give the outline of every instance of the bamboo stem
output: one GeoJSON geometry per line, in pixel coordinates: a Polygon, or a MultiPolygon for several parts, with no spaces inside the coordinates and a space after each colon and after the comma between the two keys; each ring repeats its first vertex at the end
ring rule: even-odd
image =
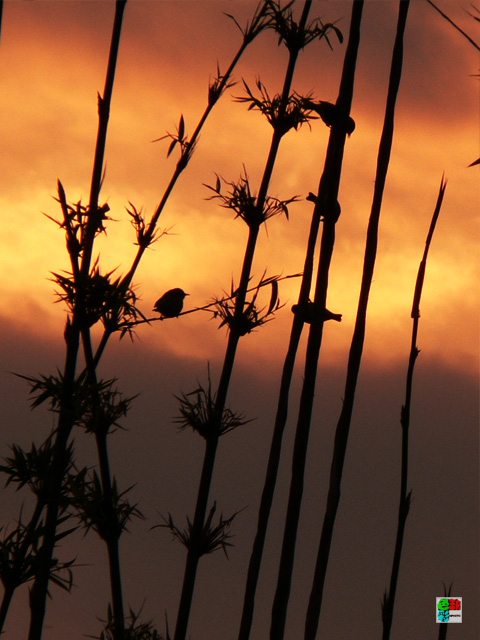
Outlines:
{"type": "MultiPolygon", "coordinates": [[[[311,324],[309,333],[302,391],[295,438],[290,488],[276,591],[272,609],[270,633],[271,640],[280,640],[284,637],[288,604],[290,594],[299,516],[303,494],[304,474],[309,435],[318,361],[323,332],[323,322],[311,324]]],[[[320,203],[326,199],[337,202],[346,133],[343,127],[332,126],[324,169],[320,183],[313,224],[319,224],[321,212],[320,203]]],[[[360,37],[360,26],[363,7],[363,0],[356,0],[353,5],[349,37],[337,104],[337,108],[345,115],[349,114],[352,100],[356,61],[360,37]]],[[[314,300],[321,308],[325,308],[328,283],[328,274],[334,245],[336,219],[325,216],[320,252],[320,256],[314,300]]],[[[312,253],[306,255],[310,265],[313,261],[313,247],[312,253]]],[[[306,288],[302,290],[303,295],[308,295],[306,288]]],[[[294,323],[292,334],[297,330],[294,323]]]]}
{"type": "Polygon", "coordinates": [[[305,640],[315,640],[321,609],[328,562],[333,536],[335,520],[340,500],[342,475],[355,396],[356,387],[361,361],[365,334],[366,320],[369,293],[373,276],[378,240],[378,230],[381,207],[393,138],[395,105],[401,78],[403,51],[403,37],[410,0],[401,0],[388,90],[384,124],[379,149],[374,193],[367,234],[362,280],[354,332],[352,339],[347,370],[343,408],[337,424],[331,467],[329,487],[326,508],[305,624],[305,640]]]}
{"type": "MultiPolygon", "coordinates": [[[[63,380],[64,385],[57,432],[53,450],[51,477],[49,481],[49,494],[42,545],[38,553],[38,569],[36,578],[30,592],[30,604],[31,616],[28,640],[41,640],[46,607],[51,561],[55,544],[59,509],[59,498],[67,461],[66,454],[68,443],[74,424],[73,392],[80,341],[81,317],[83,312],[80,282],[77,278],[76,283],[79,300],[74,311],[72,320],[68,319],[65,330],[66,352],[63,380]]],[[[116,0],[114,22],[104,95],[99,104],[99,123],[90,195],[89,211],[91,215],[88,222],[83,245],[84,249],[81,269],[83,274],[88,274],[96,231],[98,227],[98,200],[100,188],[109,112],[124,9],[127,0],[116,0]]]]}
{"type": "Polygon", "coordinates": [[[442,177],[436,205],[431,222],[422,259],[419,266],[414,294],[411,316],[413,320],[411,344],[406,380],[405,402],[401,410],[402,443],[401,448],[401,476],[397,532],[388,593],[385,594],[382,610],[383,633],[382,640],[389,640],[392,626],[396,591],[398,581],[405,528],[411,501],[411,491],[407,493],[408,476],[409,432],[414,368],[419,352],[417,345],[417,339],[420,314],[420,302],[425,274],[427,258],[429,249],[442,204],[447,181],[442,177]]]}

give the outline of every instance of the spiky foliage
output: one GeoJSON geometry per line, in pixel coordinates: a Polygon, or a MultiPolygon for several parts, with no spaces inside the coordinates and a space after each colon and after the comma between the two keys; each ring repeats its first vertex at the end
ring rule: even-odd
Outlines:
{"type": "Polygon", "coordinates": [[[89,206],[83,205],[81,200],[72,204],[68,204],[64,187],[59,179],[57,182],[57,189],[58,197],[54,199],[60,203],[63,219],[60,221],[46,214],[45,215],[62,229],[65,229],[67,248],[69,255],[77,260],[82,256],[87,241],[86,230],[88,220],[95,219],[95,235],[102,233],[106,233],[104,223],[112,219],[106,215],[110,210],[110,206],[106,203],[93,209],[89,206]]]}
{"type": "Polygon", "coordinates": [[[343,41],[343,36],[340,30],[332,23],[323,24],[319,18],[316,18],[302,28],[294,19],[292,8],[294,4],[294,0],[281,7],[279,2],[272,0],[268,4],[267,15],[270,19],[268,27],[274,30],[279,35],[278,44],[284,43],[287,48],[290,52],[298,52],[314,40],[318,40],[325,39],[330,48],[332,48],[328,35],[332,30],[341,44],[343,41]]]}
{"type": "Polygon", "coordinates": [[[132,225],[135,231],[136,237],[136,245],[144,249],[148,247],[165,235],[168,235],[171,228],[167,228],[162,230],[155,230],[152,232],[146,221],[142,208],[137,209],[133,203],[129,200],[129,207],[126,207],[127,214],[130,216],[132,225]]]}
{"type": "Polygon", "coordinates": [[[261,208],[257,202],[257,196],[252,192],[248,176],[244,166],[244,173],[237,183],[233,182],[224,181],[230,188],[226,194],[222,194],[222,178],[217,175],[215,186],[203,185],[216,194],[206,199],[219,199],[222,207],[230,209],[236,213],[235,217],[240,217],[250,227],[257,227],[275,215],[282,214],[289,218],[288,204],[298,201],[298,195],[286,200],[280,200],[276,198],[267,196],[261,208]]]}
{"type": "MultiPolygon", "coordinates": [[[[34,579],[37,571],[37,559],[43,528],[42,523],[34,527],[23,524],[20,517],[17,527],[8,534],[4,528],[0,528],[4,535],[0,542],[0,579],[6,589],[13,589],[34,579]]],[[[74,564],[74,560],[62,562],[53,557],[50,564],[50,580],[60,588],[70,591],[73,583],[73,576],[71,568],[74,564]]],[[[71,528],[56,535],[56,542],[73,532],[76,528],[71,528]]],[[[59,519],[59,526],[67,520],[68,516],[59,519]]]]}
{"type": "Polygon", "coordinates": [[[251,42],[259,33],[270,25],[271,18],[268,14],[268,10],[270,2],[268,0],[265,2],[259,3],[250,22],[248,21],[243,29],[236,19],[232,14],[225,13],[225,15],[232,19],[242,34],[245,45],[251,42]]]}
{"type": "Polygon", "coordinates": [[[92,389],[88,397],[89,401],[85,406],[81,421],[81,425],[90,433],[105,434],[109,433],[112,427],[123,429],[119,420],[127,415],[131,401],[138,396],[125,397],[120,392],[113,388],[114,379],[104,381],[100,380],[94,385],[89,385],[92,389]]]}
{"type": "MultiPolygon", "coordinates": [[[[49,436],[45,442],[39,447],[32,443],[30,451],[26,451],[21,447],[15,444],[11,446],[12,455],[5,458],[5,464],[0,465],[0,471],[7,475],[6,486],[12,483],[17,484],[17,491],[27,485],[36,497],[40,505],[47,504],[49,497],[48,480],[51,470],[53,451],[52,436],[49,436]]],[[[71,472],[73,465],[73,447],[70,443],[66,451],[65,460],[65,473],[71,472]]],[[[63,486],[60,496],[60,504],[63,511],[68,505],[69,501],[67,488],[63,486]]]]}
{"type": "Polygon", "coordinates": [[[121,277],[113,278],[114,270],[102,275],[97,261],[88,275],[68,273],[64,275],[53,272],[54,280],[60,288],[57,292],[58,301],[65,302],[71,314],[76,311],[83,327],[88,329],[101,320],[107,331],[113,332],[121,329],[123,333],[128,332],[132,337],[131,326],[141,320],[146,320],[146,318],[136,305],[137,297],[131,287],[125,288],[121,277]]]}
{"type": "Polygon", "coordinates": [[[217,71],[216,75],[209,85],[208,92],[208,104],[213,105],[219,98],[224,91],[231,87],[235,86],[236,82],[232,81],[228,82],[228,76],[221,73],[219,66],[217,62],[217,71]]]}
{"type": "Polygon", "coordinates": [[[174,149],[178,144],[180,148],[180,157],[177,164],[178,168],[183,170],[187,165],[195,149],[198,140],[193,137],[189,139],[186,134],[185,127],[185,122],[183,114],[181,114],[178,126],[174,134],[168,132],[163,136],[154,140],[153,142],[161,141],[169,138],[171,141],[167,151],[167,157],[169,157],[174,149]]]}
{"type": "Polygon", "coordinates": [[[245,419],[242,414],[234,412],[228,408],[224,408],[220,416],[216,408],[216,394],[212,392],[210,374],[208,377],[208,384],[206,388],[201,385],[193,391],[176,397],[180,404],[180,416],[174,420],[179,426],[180,429],[190,428],[207,440],[210,438],[217,438],[237,428],[246,424],[251,421],[245,419]]]}
{"type": "Polygon", "coordinates": [[[88,478],[86,471],[81,475],[77,475],[75,482],[70,483],[71,502],[76,511],[76,515],[81,521],[87,532],[92,528],[104,541],[118,540],[127,527],[128,523],[134,518],[143,519],[143,515],[136,504],[132,504],[124,497],[133,487],[120,492],[114,477],[111,489],[111,502],[106,502],[101,480],[95,470],[88,478]]]}
{"type": "Polygon", "coordinates": [[[216,501],[215,501],[205,521],[201,537],[197,540],[193,534],[193,524],[187,516],[187,527],[182,530],[177,527],[174,522],[170,513],[167,518],[163,518],[164,524],[157,525],[152,528],[161,527],[169,529],[175,539],[185,546],[187,550],[198,558],[206,554],[222,549],[228,558],[227,547],[234,546],[227,540],[233,536],[227,532],[239,511],[235,512],[231,517],[225,519],[221,513],[217,524],[213,524],[213,518],[216,511],[216,501]]]}
{"type": "Polygon", "coordinates": [[[255,83],[259,93],[258,98],[253,92],[247,83],[243,79],[243,84],[246,95],[234,98],[237,102],[249,104],[248,110],[258,110],[264,115],[274,130],[283,136],[292,128],[296,130],[303,124],[307,123],[311,120],[316,118],[309,106],[311,96],[303,97],[296,92],[291,93],[285,105],[283,103],[283,98],[281,94],[276,94],[271,98],[264,84],[258,78],[255,83]]]}
{"type": "MultiPolygon", "coordinates": [[[[122,640],[170,640],[168,632],[166,637],[162,636],[153,625],[153,621],[139,622],[139,618],[141,614],[141,609],[137,614],[130,606],[129,612],[125,620],[126,626],[123,632],[123,636],[122,640]]],[[[109,604],[107,614],[107,620],[102,621],[105,625],[99,636],[90,635],[86,637],[96,640],[118,640],[118,636],[112,609],[112,608],[109,604]]]]}
{"type": "Polygon", "coordinates": [[[251,332],[256,328],[272,320],[275,314],[282,306],[278,297],[278,281],[276,277],[265,279],[262,277],[261,281],[253,291],[253,295],[251,300],[247,300],[241,314],[236,308],[236,298],[238,290],[232,285],[230,295],[216,300],[214,317],[219,317],[221,321],[219,328],[226,325],[229,329],[238,335],[243,336],[251,332]],[[271,284],[271,297],[268,307],[258,309],[257,304],[257,297],[261,288],[267,284],[271,284]]]}

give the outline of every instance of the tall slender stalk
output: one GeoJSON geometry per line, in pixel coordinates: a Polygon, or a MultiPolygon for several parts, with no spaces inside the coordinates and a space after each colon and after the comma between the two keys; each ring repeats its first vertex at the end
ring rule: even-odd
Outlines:
{"type": "MultiPolygon", "coordinates": [[[[255,597],[272,503],[274,494],[280,459],[283,435],[288,415],[289,396],[296,356],[304,322],[301,315],[294,315],[287,351],[282,372],[275,423],[274,428],[262,495],[258,513],[257,530],[252,548],[247,576],[242,615],[238,640],[249,640],[253,619],[255,597]]],[[[315,248],[322,214],[322,208],[317,197],[317,204],[314,208],[307,244],[307,248],[298,301],[299,306],[305,305],[309,298],[313,274],[315,248]]],[[[352,47],[347,47],[341,84],[342,101],[348,102],[348,92],[353,93],[352,59],[355,53],[352,47]]],[[[331,162],[334,154],[331,146],[327,156],[327,163],[331,162]]],[[[327,171],[322,179],[325,185],[327,171]]],[[[304,26],[303,15],[300,24],[304,26]]],[[[319,192],[323,191],[319,185],[319,192]]]]}
{"type": "MultiPolygon", "coordinates": [[[[72,399],[80,338],[82,334],[87,368],[76,381],[89,385],[91,390],[96,386],[96,369],[112,331],[112,324],[107,325],[94,357],[90,341],[90,329],[85,317],[85,284],[89,279],[95,236],[102,228],[105,212],[98,204],[102,181],[106,140],[115,73],[124,11],[127,0],[116,0],[116,6],[113,30],[103,96],[98,95],[98,111],[99,119],[90,191],[87,223],[82,226],[79,244],[82,250],[82,258],[79,262],[79,253],[71,250],[79,240],[69,232],[69,224],[65,225],[76,295],[76,303],[66,327],[67,354],[63,380],[63,395],[53,457],[51,487],[53,495],[58,492],[64,474],[66,449],[73,426],[74,409],[72,399]]],[[[229,85],[229,79],[235,66],[246,47],[264,27],[263,19],[267,1],[255,11],[252,21],[243,32],[243,43],[225,75],[219,74],[209,87],[209,103],[190,141],[182,140],[182,153],[173,177],[161,202],[144,233],[138,237],[139,249],[130,270],[123,280],[123,288],[127,290],[144,251],[154,239],[156,223],[166,201],[179,175],[187,164],[202,127],[215,103],[229,85]]],[[[48,587],[48,570],[53,551],[58,514],[58,506],[55,500],[51,500],[47,510],[44,540],[39,552],[40,568],[31,591],[31,605],[32,613],[30,639],[40,639],[45,609],[45,597],[48,587]]],[[[118,548],[118,540],[112,538],[107,541],[109,557],[115,635],[121,637],[124,626],[123,605],[118,548]]],[[[111,517],[115,516],[112,500],[112,483],[110,475],[106,442],[97,433],[97,443],[104,504],[111,517]]],[[[59,183],[59,198],[66,222],[69,214],[63,188],[59,183]]]]}
{"type": "MultiPolygon", "coordinates": [[[[184,640],[186,633],[193,596],[196,573],[200,555],[196,551],[203,532],[208,499],[213,473],[218,435],[207,439],[206,449],[191,536],[193,543],[188,551],[174,640],[184,640]]],[[[279,106],[275,121],[272,125],[274,129],[263,175],[255,203],[255,209],[261,218],[267,199],[267,193],[279,147],[282,137],[290,127],[285,128],[285,122],[294,72],[299,51],[303,48],[301,37],[296,47],[292,45],[288,48],[290,53],[279,106]]],[[[234,321],[240,322],[244,313],[246,298],[256,245],[261,224],[265,219],[248,223],[249,232],[239,285],[236,291],[234,321]]],[[[241,333],[230,327],[224,362],[216,396],[214,415],[220,420],[224,410],[234,365],[236,352],[241,335],[241,333]]],[[[310,0],[306,1],[301,21],[303,33],[311,4],[310,0]]]]}
{"type": "Polygon", "coordinates": [[[322,603],[323,593],[336,515],[340,499],[342,474],[345,457],[358,377],[363,349],[369,292],[373,276],[378,240],[378,230],[381,206],[388,168],[393,138],[395,107],[401,77],[403,54],[403,39],[410,0],[400,0],[397,30],[393,53],[384,123],[379,149],[373,199],[367,234],[362,280],[355,326],[349,356],[343,406],[336,430],[331,466],[329,487],[326,508],[305,625],[305,640],[314,640],[316,636],[322,603]]]}
{"type": "Polygon", "coordinates": [[[417,346],[417,339],[420,314],[420,303],[429,249],[442,204],[447,181],[442,177],[437,200],[426,241],[423,257],[419,267],[414,294],[411,316],[413,321],[411,344],[406,380],[405,402],[401,410],[402,443],[401,448],[401,475],[397,530],[394,554],[392,564],[389,590],[384,595],[382,606],[382,615],[383,629],[382,640],[389,640],[392,626],[394,608],[406,522],[411,504],[411,491],[407,493],[408,475],[409,433],[413,378],[415,363],[420,351],[417,346]]]}
{"type": "MultiPolygon", "coordinates": [[[[29,640],[40,640],[42,635],[51,561],[55,544],[59,507],[59,498],[67,460],[67,448],[74,422],[75,411],[73,394],[82,322],[82,294],[81,280],[76,278],[78,300],[72,315],[72,319],[68,318],[65,331],[66,357],[63,374],[62,398],[54,447],[51,474],[49,481],[49,502],[47,508],[42,546],[38,554],[38,569],[36,578],[30,592],[30,604],[31,614],[29,634],[29,640]]],[[[116,0],[114,21],[104,94],[99,100],[99,122],[90,195],[90,216],[83,241],[84,250],[80,270],[81,274],[88,274],[90,265],[95,236],[102,222],[99,213],[98,205],[109,112],[118,52],[118,48],[126,0],[116,0]]]]}
{"type": "MultiPolygon", "coordinates": [[[[304,374],[304,382],[301,395],[292,462],[291,482],[276,591],[272,609],[270,633],[271,640],[280,640],[284,637],[288,604],[290,594],[299,516],[301,507],[306,457],[313,404],[317,367],[323,332],[323,319],[310,325],[304,374]]],[[[328,282],[328,273],[334,244],[336,217],[331,213],[337,202],[346,133],[342,122],[346,121],[351,108],[357,55],[360,38],[360,27],[363,8],[363,0],[356,0],[353,5],[349,36],[340,89],[336,107],[340,116],[332,127],[323,174],[320,183],[314,214],[314,224],[318,225],[322,214],[324,221],[314,301],[316,308],[325,310],[328,282]]],[[[295,320],[292,329],[292,342],[301,327],[295,327],[295,320]]],[[[306,285],[301,294],[308,296],[306,285]]],[[[307,255],[307,260],[311,263],[311,257],[307,255]]],[[[289,366],[293,366],[293,358],[289,366]]],[[[281,420],[286,419],[280,415],[281,420]]]]}
{"type": "Polygon", "coordinates": [[[102,428],[99,422],[98,413],[101,407],[101,399],[98,390],[98,383],[91,341],[90,328],[81,332],[87,370],[86,382],[92,390],[92,400],[95,416],[93,428],[95,435],[102,490],[102,501],[106,519],[109,523],[110,535],[104,537],[107,549],[109,564],[109,571],[113,620],[113,628],[115,640],[123,640],[125,629],[125,622],[119,546],[119,539],[121,531],[118,520],[118,514],[115,507],[107,442],[108,428],[102,428]]]}

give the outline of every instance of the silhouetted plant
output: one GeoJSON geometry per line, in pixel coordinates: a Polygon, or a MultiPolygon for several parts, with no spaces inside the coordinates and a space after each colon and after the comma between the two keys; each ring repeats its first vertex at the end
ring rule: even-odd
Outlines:
{"type": "Polygon", "coordinates": [[[356,320],[350,348],[342,410],[337,425],[332,458],[327,502],[318,550],[314,575],[305,624],[305,640],[314,640],[317,632],[322,603],[324,587],[336,515],[340,499],[342,477],[358,377],[361,363],[365,333],[368,302],[376,258],[378,232],[382,201],[393,140],[395,108],[401,77],[403,57],[403,41],[410,0],[400,0],[396,36],[393,50],[383,129],[379,146],[374,192],[367,232],[363,271],[356,320]]]}
{"type": "MultiPolygon", "coordinates": [[[[209,188],[220,201],[222,206],[232,210],[237,218],[242,219],[248,226],[248,235],[239,283],[234,290],[236,294],[232,304],[221,303],[216,307],[221,320],[221,325],[229,329],[227,346],[217,392],[214,413],[218,416],[222,415],[225,405],[239,341],[241,337],[266,320],[266,315],[262,319],[255,305],[255,298],[247,304],[246,300],[258,235],[261,227],[269,218],[280,213],[288,214],[288,204],[296,201],[297,197],[281,200],[268,196],[268,189],[281,139],[290,130],[309,120],[309,110],[301,106],[301,98],[290,92],[297,57],[304,43],[300,38],[297,47],[290,54],[281,95],[271,100],[266,87],[259,81],[256,86],[261,90],[260,98],[255,98],[246,85],[247,97],[241,100],[260,110],[273,128],[273,134],[260,186],[257,194],[251,187],[246,169],[237,182],[227,181],[230,189],[226,194],[222,193],[222,181],[218,174],[215,186],[209,188]],[[295,111],[291,110],[292,100],[291,95],[295,95],[295,111]]],[[[213,474],[218,438],[209,438],[206,442],[206,449],[191,532],[192,544],[201,539],[205,520],[209,493],[213,474]]],[[[188,550],[174,640],[185,640],[193,594],[199,556],[188,550]]],[[[268,2],[272,17],[272,28],[281,13],[287,24],[294,24],[289,4],[282,9],[276,2],[268,2]]],[[[305,28],[308,9],[303,14],[301,29],[305,28]]],[[[275,309],[275,302],[270,313],[275,309]]]]}
{"type": "MultiPolygon", "coordinates": [[[[5,458],[5,464],[0,465],[0,471],[7,476],[6,485],[15,484],[18,491],[27,486],[35,497],[35,504],[30,520],[26,523],[22,522],[23,514],[23,506],[16,526],[8,535],[4,527],[5,534],[0,544],[0,578],[4,586],[4,591],[0,608],[0,634],[4,626],[10,604],[15,591],[19,586],[35,578],[38,565],[38,552],[44,529],[43,515],[50,498],[50,489],[48,481],[51,470],[53,450],[52,443],[52,433],[39,448],[33,442],[29,452],[17,445],[11,445],[12,455],[5,458]]],[[[53,556],[50,563],[50,581],[62,588],[70,590],[72,583],[71,567],[74,561],[61,562],[53,556]]],[[[59,510],[58,527],[69,520],[70,494],[65,481],[58,497],[59,510]]],[[[71,444],[66,451],[65,473],[73,475],[73,448],[71,444]]],[[[55,536],[57,542],[75,531],[76,527],[71,527],[62,531],[55,536]]]]}
{"type": "MultiPolygon", "coordinates": [[[[259,5],[252,19],[242,31],[243,42],[227,71],[222,73],[218,64],[216,77],[209,83],[208,104],[192,136],[187,136],[184,118],[181,116],[177,132],[171,136],[170,154],[178,144],[181,152],[175,171],[155,212],[148,223],[139,209],[132,205],[127,210],[135,230],[138,250],[128,273],[122,277],[101,270],[98,259],[92,265],[93,245],[97,236],[105,232],[109,217],[109,205],[98,203],[104,175],[104,159],[106,138],[120,36],[126,0],[116,0],[115,16],[104,93],[98,96],[99,121],[89,200],[85,206],[81,201],[69,205],[62,183],[58,182],[58,199],[63,218],[55,223],[64,231],[71,268],[69,272],[54,274],[59,300],[66,304],[68,312],[64,335],[66,346],[65,369],[56,375],[28,379],[36,395],[34,407],[49,399],[51,409],[58,413],[58,426],[55,433],[48,482],[52,492],[47,503],[42,542],[39,551],[38,569],[31,591],[31,619],[29,640],[40,640],[45,612],[45,600],[48,589],[50,559],[55,545],[62,484],[67,473],[66,456],[73,427],[79,424],[95,435],[100,469],[84,486],[90,510],[94,509],[95,497],[100,501],[111,530],[123,530],[122,496],[110,474],[106,436],[127,411],[129,400],[122,399],[112,388],[111,382],[97,381],[96,369],[110,336],[115,332],[132,337],[135,326],[148,321],[137,306],[137,298],[130,284],[143,253],[161,234],[156,227],[160,215],[180,173],[185,169],[197,143],[199,134],[211,110],[224,91],[232,86],[231,73],[247,46],[267,26],[266,3],[259,5]],[[99,322],[103,323],[104,333],[95,349],[90,331],[99,322]],[[80,346],[84,348],[85,369],[77,376],[77,364],[80,346]]],[[[111,572],[112,608],[116,638],[124,640],[123,599],[119,568],[118,535],[107,535],[92,515],[89,511],[85,520],[107,539],[111,572]]],[[[78,492],[79,477],[75,485],[78,492]]]]}
{"type": "Polygon", "coordinates": [[[383,631],[382,640],[389,640],[392,626],[396,591],[399,575],[405,528],[412,500],[412,490],[408,491],[409,428],[410,424],[413,378],[415,363],[420,352],[417,346],[417,339],[420,314],[420,304],[426,268],[428,254],[434,231],[440,212],[446,187],[446,181],[442,178],[436,205],[427,236],[425,249],[418,271],[413,300],[411,316],[413,321],[411,345],[406,380],[405,401],[401,409],[401,416],[400,420],[402,431],[402,439],[400,496],[399,500],[397,532],[391,572],[389,590],[384,593],[382,605],[382,613],[383,631]]]}
{"type": "MultiPolygon", "coordinates": [[[[171,640],[167,633],[166,637],[160,634],[151,621],[140,623],[139,619],[141,612],[137,613],[129,607],[129,612],[125,619],[124,640],[171,640]]],[[[88,635],[87,637],[96,640],[117,640],[118,636],[115,627],[115,623],[112,609],[109,605],[107,613],[107,620],[103,621],[105,625],[99,636],[88,635]]]]}
{"type": "Polygon", "coordinates": [[[249,422],[242,414],[236,413],[228,408],[224,408],[221,415],[218,415],[216,408],[216,395],[212,392],[210,376],[209,374],[207,388],[202,387],[202,385],[190,393],[184,394],[180,397],[176,396],[180,404],[180,416],[173,421],[179,424],[180,429],[190,428],[205,439],[213,438],[217,438],[249,422]]]}
{"type": "Polygon", "coordinates": [[[218,523],[214,524],[213,519],[216,509],[216,503],[215,501],[205,521],[201,537],[198,541],[193,535],[193,524],[187,516],[187,527],[181,530],[176,526],[170,513],[168,514],[168,518],[163,518],[165,523],[157,526],[167,528],[178,541],[190,552],[199,558],[203,555],[212,553],[217,550],[222,549],[228,558],[227,547],[233,545],[227,540],[233,536],[228,531],[234,519],[239,512],[235,512],[231,517],[226,519],[220,513],[218,523]]]}

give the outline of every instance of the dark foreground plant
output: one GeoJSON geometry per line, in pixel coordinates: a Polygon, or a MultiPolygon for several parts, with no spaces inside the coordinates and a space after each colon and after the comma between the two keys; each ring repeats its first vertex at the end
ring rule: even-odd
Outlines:
{"type": "MultiPolygon", "coordinates": [[[[67,305],[68,313],[64,334],[66,349],[65,368],[57,375],[28,380],[40,391],[38,403],[49,400],[58,416],[58,423],[53,440],[51,461],[46,478],[48,495],[32,518],[30,528],[39,521],[43,511],[36,552],[34,581],[30,593],[31,620],[29,640],[40,640],[45,612],[45,600],[52,575],[53,549],[63,533],[57,533],[57,528],[63,521],[60,516],[62,485],[68,474],[68,448],[74,426],[81,425],[96,436],[99,472],[72,480],[73,504],[85,525],[95,530],[106,543],[109,557],[112,605],[112,632],[117,640],[123,640],[125,629],[119,551],[119,539],[129,518],[140,513],[126,501],[111,473],[106,438],[121,416],[126,414],[129,400],[122,399],[112,386],[113,381],[99,381],[96,370],[110,336],[116,332],[132,334],[136,325],[147,320],[136,306],[137,299],[131,285],[135,271],[144,252],[159,236],[156,230],[158,219],[179,176],[192,156],[201,129],[215,103],[231,84],[229,78],[242,53],[265,26],[266,2],[258,7],[251,22],[242,30],[243,42],[226,73],[222,74],[217,66],[217,75],[209,86],[208,105],[191,138],[186,137],[183,116],[176,136],[172,136],[169,154],[178,143],[181,154],[172,178],[151,220],[147,224],[141,212],[132,205],[129,212],[136,234],[138,249],[130,269],[124,278],[102,272],[98,259],[92,264],[93,248],[96,237],[107,229],[109,205],[98,203],[104,174],[105,146],[120,37],[126,0],[117,0],[104,93],[98,96],[98,131],[88,204],[69,204],[62,184],[58,181],[58,198],[63,218],[56,223],[65,233],[71,268],[69,273],[54,273],[59,299],[67,305]],[[103,335],[95,349],[90,330],[100,322],[103,326],[103,335]],[[82,348],[85,366],[81,374],[76,374],[80,348],[82,348]]],[[[28,547],[24,542],[19,549],[28,555],[28,547]]],[[[6,613],[7,603],[1,610],[6,613]]]]}
{"type": "Polygon", "coordinates": [[[354,332],[352,338],[347,369],[343,406],[336,428],[326,507],[305,624],[305,640],[315,640],[322,605],[323,593],[336,516],[340,500],[342,476],[355,397],[364,344],[368,301],[376,258],[380,213],[393,140],[395,107],[401,78],[403,55],[403,41],[410,0],[400,0],[396,35],[393,52],[383,129],[379,147],[374,193],[367,234],[362,278],[354,332]]]}
{"type": "MultiPolygon", "coordinates": [[[[269,518],[274,494],[279,465],[283,434],[287,420],[290,389],[298,347],[306,314],[295,313],[281,379],[276,417],[264,485],[258,515],[257,528],[250,559],[246,583],[242,616],[239,633],[239,640],[248,640],[251,631],[256,592],[269,518]]],[[[326,168],[321,181],[322,186],[322,200],[310,193],[307,199],[315,203],[310,229],[304,266],[297,308],[304,309],[308,304],[313,274],[314,254],[319,227],[327,212],[324,199],[326,191],[327,178],[334,162],[341,166],[342,126],[337,126],[332,132],[327,153],[326,168]],[[333,139],[337,140],[333,146],[333,139]]],[[[355,49],[349,44],[345,59],[340,102],[350,105],[353,86],[355,49]]],[[[307,107],[316,111],[316,103],[309,98],[303,101],[307,107]]],[[[343,42],[343,35],[335,28],[338,39],[343,42]]],[[[335,200],[335,212],[338,204],[335,200]]]]}
{"type": "Polygon", "coordinates": [[[311,32],[304,28],[311,2],[305,4],[300,26],[294,22],[289,4],[282,9],[276,2],[269,2],[266,14],[270,19],[269,26],[277,31],[280,42],[286,45],[289,52],[289,58],[282,91],[279,95],[270,96],[265,86],[258,79],[256,87],[259,93],[254,93],[244,81],[244,86],[246,94],[236,99],[249,105],[249,110],[257,109],[264,115],[273,129],[272,139],[258,194],[253,192],[246,170],[237,182],[227,182],[228,190],[224,192],[222,181],[218,176],[215,186],[209,187],[223,207],[231,209],[248,227],[248,235],[240,278],[238,286],[232,286],[232,301],[218,300],[217,311],[223,325],[228,328],[228,339],[223,366],[212,410],[212,415],[206,440],[205,456],[200,480],[194,517],[188,531],[188,551],[175,633],[175,640],[185,640],[194,590],[199,554],[204,536],[207,507],[219,437],[222,432],[226,401],[238,345],[240,338],[266,322],[278,307],[275,292],[265,314],[256,307],[256,293],[250,301],[247,297],[254,255],[260,228],[271,217],[280,214],[288,215],[288,205],[295,201],[297,197],[281,200],[268,196],[268,189],[281,140],[286,133],[312,118],[311,109],[305,106],[306,99],[290,91],[298,54],[307,43],[322,37],[330,30],[330,25],[322,25],[317,20],[311,25],[311,32]]]}
{"type": "Polygon", "coordinates": [[[66,353],[60,403],[58,410],[58,422],[53,449],[51,473],[49,479],[49,492],[42,543],[38,553],[38,563],[36,577],[30,592],[31,617],[29,635],[29,640],[41,640],[52,558],[56,540],[56,531],[58,523],[59,501],[62,484],[66,471],[66,454],[71,433],[79,414],[75,401],[75,381],[81,334],[89,330],[89,319],[86,310],[90,308],[87,300],[89,277],[95,237],[102,232],[106,214],[105,207],[98,206],[103,172],[105,148],[109,116],[121,32],[126,0],[117,0],[115,6],[115,15],[104,91],[103,96],[98,96],[98,109],[99,119],[88,209],[85,213],[85,223],[81,228],[80,238],[69,232],[72,228],[68,212],[64,211],[67,235],[67,245],[71,262],[76,296],[66,323],[64,336],[66,345],[66,353]]]}
{"type": "Polygon", "coordinates": [[[382,605],[382,613],[383,629],[382,640],[389,640],[393,618],[396,590],[398,581],[406,521],[410,510],[412,491],[407,492],[408,478],[409,432],[410,422],[413,376],[416,360],[420,352],[417,346],[417,339],[420,314],[420,303],[425,275],[428,253],[437,221],[440,213],[446,186],[446,182],[442,177],[437,200],[426,241],[423,257],[418,271],[413,300],[411,315],[413,322],[411,344],[406,380],[405,402],[402,407],[400,420],[402,432],[401,459],[401,476],[397,531],[391,573],[389,590],[384,593],[382,605]]]}
{"type": "MultiPolygon", "coordinates": [[[[309,298],[315,241],[320,221],[324,222],[313,305],[319,316],[310,324],[302,390],[295,437],[290,487],[276,590],[271,616],[270,639],[280,640],[284,635],[295,553],[295,549],[303,490],[304,475],[315,388],[316,376],[324,323],[327,319],[326,308],[329,269],[335,241],[335,226],[339,215],[338,194],[345,142],[348,129],[349,116],[352,100],[357,55],[359,44],[363,2],[357,1],[353,5],[349,36],[338,100],[336,105],[337,117],[332,121],[325,165],[317,196],[309,196],[315,203],[305,265],[305,273],[298,304],[300,310],[305,309],[309,298]]],[[[279,439],[273,446],[277,448],[273,456],[278,456],[288,403],[287,397],[297,347],[303,323],[306,317],[306,313],[295,313],[289,349],[283,376],[274,438],[279,439]]],[[[272,461],[278,466],[278,459],[272,461]]],[[[273,491],[273,483],[268,490],[273,491]]]]}

